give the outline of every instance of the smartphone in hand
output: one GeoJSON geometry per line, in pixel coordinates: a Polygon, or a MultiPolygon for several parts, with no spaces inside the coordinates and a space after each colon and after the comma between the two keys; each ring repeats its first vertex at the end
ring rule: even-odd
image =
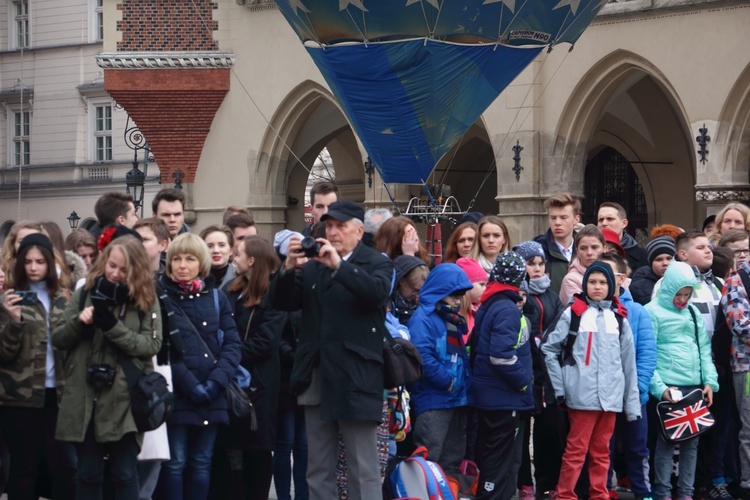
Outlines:
{"type": "Polygon", "coordinates": [[[32,306],[36,304],[38,300],[36,291],[15,291],[14,294],[22,297],[22,300],[16,304],[24,306],[32,306]]]}

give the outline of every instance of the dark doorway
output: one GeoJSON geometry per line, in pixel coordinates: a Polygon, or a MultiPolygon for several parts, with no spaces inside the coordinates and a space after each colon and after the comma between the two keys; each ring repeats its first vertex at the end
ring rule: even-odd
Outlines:
{"type": "Polygon", "coordinates": [[[605,148],[589,161],[586,167],[584,183],[583,220],[588,223],[596,224],[597,207],[605,201],[618,203],[624,207],[627,213],[629,223],[626,230],[630,235],[636,237],[638,232],[647,234],[648,222],[647,206],[642,186],[635,171],[625,157],[612,148],[605,148]]]}

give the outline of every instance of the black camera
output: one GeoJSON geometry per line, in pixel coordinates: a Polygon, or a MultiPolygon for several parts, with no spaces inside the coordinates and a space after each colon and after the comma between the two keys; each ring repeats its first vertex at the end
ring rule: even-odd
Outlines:
{"type": "Polygon", "coordinates": [[[92,364],[87,369],[87,383],[89,384],[97,390],[111,387],[114,383],[116,372],[115,368],[107,364],[92,364]]]}
{"type": "Polygon", "coordinates": [[[322,247],[322,243],[316,241],[314,238],[308,236],[303,238],[300,243],[302,247],[304,255],[309,258],[317,257],[322,247]]]}

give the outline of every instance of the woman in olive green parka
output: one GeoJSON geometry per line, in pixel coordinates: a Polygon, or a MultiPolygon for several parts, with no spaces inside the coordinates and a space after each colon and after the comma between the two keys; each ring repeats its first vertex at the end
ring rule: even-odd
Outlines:
{"type": "Polygon", "coordinates": [[[104,456],[109,455],[109,472],[117,495],[122,498],[138,498],[137,458],[143,434],[138,434],[130,409],[131,399],[126,377],[116,360],[115,345],[121,356],[131,357],[135,365],[146,373],[153,371],[151,359],[159,350],[161,343],[161,319],[147,255],[140,241],[129,235],[115,240],[106,248],[90,271],[85,287],[74,294],[60,322],[53,333],[53,343],[56,348],[70,351],[64,372],[66,382],[61,405],[56,434],[57,439],[76,443],[79,463],[79,498],[100,498],[104,471],[104,456]],[[87,375],[91,366],[100,366],[100,372],[114,369],[114,379],[110,386],[107,380],[96,385],[87,375]],[[86,293],[84,308],[79,306],[82,290],[86,293]]]}

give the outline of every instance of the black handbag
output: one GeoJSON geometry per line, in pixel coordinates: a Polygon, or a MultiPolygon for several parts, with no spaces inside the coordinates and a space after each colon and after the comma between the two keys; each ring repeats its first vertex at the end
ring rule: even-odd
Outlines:
{"type": "Polygon", "coordinates": [[[709,430],[715,423],[714,418],[707,406],[701,389],[694,389],[675,404],[668,401],[662,401],[657,404],[657,414],[659,422],[659,428],[663,438],[669,443],[678,443],[692,439],[709,430]]]}
{"type": "Polygon", "coordinates": [[[388,331],[383,343],[383,365],[384,387],[388,389],[403,386],[420,379],[423,377],[423,360],[417,348],[408,340],[401,338],[394,338],[388,331]]]}
{"type": "Polygon", "coordinates": [[[237,420],[244,420],[249,418],[250,424],[249,428],[253,431],[257,431],[257,419],[253,403],[244,390],[240,388],[236,382],[232,381],[227,388],[227,399],[230,419],[237,420]]]}

